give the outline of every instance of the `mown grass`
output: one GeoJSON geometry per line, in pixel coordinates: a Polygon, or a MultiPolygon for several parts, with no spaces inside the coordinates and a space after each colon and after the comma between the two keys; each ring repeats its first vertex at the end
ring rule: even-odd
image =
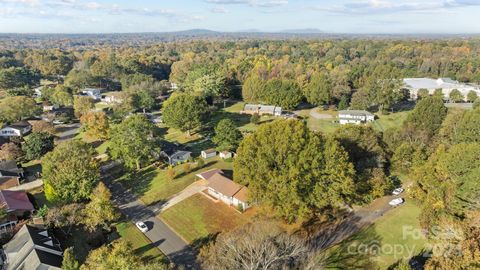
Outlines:
{"type": "Polygon", "coordinates": [[[421,228],[419,222],[420,208],[416,202],[412,200],[407,200],[407,202],[403,205],[391,210],[373,224],[339,244],[333,247],[328,250],[329,256],[334,263],[330,268],[337,269],[345,269],[351,267],[363,267],[369,263],[373,263],[377,269],[386,269],[393,264],[402,259],[408,259],[419,254],[423,250],[427,247],[427,240],[421,233],[421,228]],[[363,265],[354,265],[359,263],[363,265]]]}
{"type": "Polygon", "coordinates": [[[215,202],[201,194],[196,194],[161,213],[159,217],[164,221],[186,240],[190,243],[198,242],[202,242],[202,239],[207,239],[221,232],[230,230],[249,221],[247,215],[239,213],[234,209],[221,202],[215,202]]]}
{"type": "Polygon", "coordinates": [[[231,174],[232,167],[232,163],[224,161],[217,157],[206,160],[206,165],[202,168],[196,168],[193,164],[191,167],[191,171],[185,173],[183,165],[178,165],[174,168],[176,172],[176,177],[172,180],[167,179],[166,170],[151,166],[133,175],[126,175],[119,179],[124,184],[132,189],[139,197],[147,205],[162,201],[165,201],[197,180],[195,174],[214,168],[222,169],[231,174]]]}

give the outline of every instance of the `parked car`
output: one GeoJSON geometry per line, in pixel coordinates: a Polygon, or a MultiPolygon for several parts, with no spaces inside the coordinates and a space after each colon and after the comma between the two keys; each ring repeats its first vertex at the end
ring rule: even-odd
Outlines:
{"type": "Polygon", "coordinates": [[[403,188],[397,188],[393,190],[392,195],[397,195],[401,194],[404,190],[403,188]]]}
{"type": "Polygon", "coordinates": [[[146,233],[148,230],[148,228],[144,222],[140,221],[135,223],[137,224],[136,225],[139,230],[144,233],[146,233]]]}
{"type": "Polygon", "coordinates": [[[397,198],[392,200],[388,203],[390,204],[388,205],[395,206],[393,207],[398,206],[404,203],[406,201],[402,198],[397,198]]]}

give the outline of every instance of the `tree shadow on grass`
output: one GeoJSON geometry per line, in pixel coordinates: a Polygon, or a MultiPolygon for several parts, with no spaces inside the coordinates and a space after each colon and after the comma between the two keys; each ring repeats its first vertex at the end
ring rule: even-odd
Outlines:
{"type": "Polygon", "coordinates": [[[205,164],[201,167],[196,167],[192,168],[189,172],[185,172],[183,171],[179,174],[175,176],[175,179],[178,179],[183,177],[189,174],[196,173],[200,173],[200,171],[204,168],[211,166],[217,163],[217,161],[213,160],[205,164]]]}
{"type": "Polygon", "coordinates": [[[230,119],[235,123],[237,127],[241,127],[251,122],[250,121],[251,116],[246,114],[234,113],[221,110],[219,110],[211,114],[209,121],[205,124],[200,132],[204,136],[212,134],[217,124],[223,119],[230,119]]]}
{"type": "Polygon", "coordinates": [[[155,166],[151,166],[147,168],[138,172],[131,172],[122,180],[122,184],[123,184],[132,190],[135,194],[140,196],[146,193],[150,189],[151,183],[155,178],[159,174],[155,166]]]}
{"type": "Polygon", "coordinates": [[[215,241],[216,239],[219,234],[219,232],[215,232],[217,233],[211,233],[204,237],[198,238],[196,239],[190,244],[193,249],[197,251],[198,251],[203,247],[215,241]]]}

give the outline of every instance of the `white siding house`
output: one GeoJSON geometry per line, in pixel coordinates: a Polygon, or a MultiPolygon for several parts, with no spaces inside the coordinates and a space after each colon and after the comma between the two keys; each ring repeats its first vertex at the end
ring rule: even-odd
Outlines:
{"type": "Polygon", "coordinates": [[[83,94],[92,98],[95,100],[100,100],[102,97],[101,93],[102,91],[101,89],[95,88],[87,88],[82,91],[83,94]]]}
{"type": "Polygon", "coordinates": [[[217,153],[215,149],[209,149],[201,151],[201,154],[202,158],[206,159],[214,157],[218,154],[217,153]]]}
{"type": "Polygon", "coordinates": [[[7,125],[0,129],[0,137],[22,137],[32,131],[32,126],[27,122],[18,122],[10,125],[7,125]]]}
{"type": "Polygon", "coordinates": [[[282,108],[277,106],[270,105],[254,104],[245,104],[243,110],[239,113],[244,114],[249,114],[254,115],[252,114],[265,115],[281,116],[282,114],[282,108]]]}
{"type": "Polygon", "coordinates": [[[248,188],[244,186],[238,184],[234,182],[220,173],[216,173],[208,178],[207,193],[211,196],[221,201],[230,206],[240,207],[244,210],[250,206],[247,201],[248,197],[248,188]]]}
{"type": "Polygon", "coordinates": [[[343,125],[346,124],[360,124],[374,121],[375,119],[375,115],[367,111],[357,110],[342,110],[344,111],[339,111],[339,123],[343,125]]]}

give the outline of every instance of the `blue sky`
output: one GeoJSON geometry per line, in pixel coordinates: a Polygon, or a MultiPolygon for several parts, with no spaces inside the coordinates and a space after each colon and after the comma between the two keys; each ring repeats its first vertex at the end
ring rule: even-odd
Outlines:
{"type": "Polygon", "coordinates": [[[298,29],[313,28],[332,33],[480,33],[480,0],[298,0],[142,0],[107,0],[103,1],[77,0],[0,0],[0,33],[98,33],[131,32],[159,32],[174,31],[197,28],[225,31],[257,30],[264,31],[279,31],[287,29],[298,29]]]}

